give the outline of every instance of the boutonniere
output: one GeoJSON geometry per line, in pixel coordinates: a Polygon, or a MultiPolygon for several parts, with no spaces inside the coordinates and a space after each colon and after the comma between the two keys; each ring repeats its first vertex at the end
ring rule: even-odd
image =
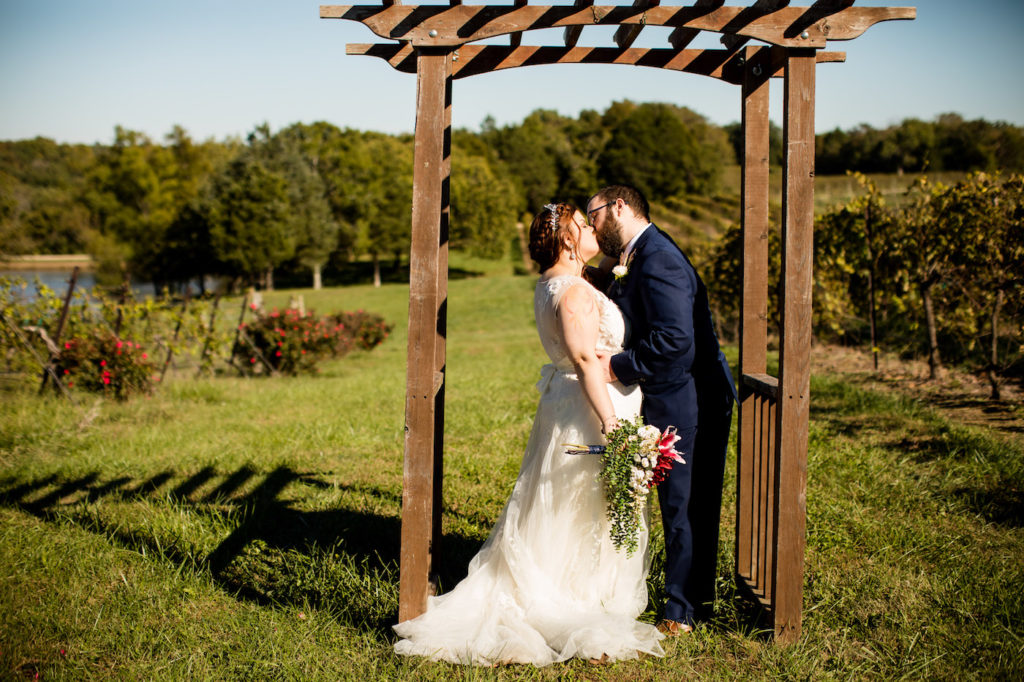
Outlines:
{"type": "Polygon", "coordinates": [[[628,274],[630,266],[635,255],[635,251],[629,255],[629,256],[624,264],[615,265],[612,270],[615,280],[620,280],[628,274]]]}

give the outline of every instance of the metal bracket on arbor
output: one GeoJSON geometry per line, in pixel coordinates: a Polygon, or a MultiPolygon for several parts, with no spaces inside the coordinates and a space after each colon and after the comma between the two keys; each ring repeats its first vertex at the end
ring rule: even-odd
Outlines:
{"type": "Polygon", "coordinates": [[[666,69],[708,76],[740,86],[743,136],[741,225],[743,232],[743,293],[740,334],[740,402],[737,475],[736,580],[742,591],[763,607],[779,640],[795,640],[800,633],[805,539],[807,443],[809,408],[811,322],[815,65],[845,60],[845,53],[823,51],[829,41],[854,39],[878,22],[917,17],[914,7],[854,7],[855,0],[818,0],[809,6],[789,7],[789,0],[760,0],[744,6],[724,6],[723,0],[699,0],[687,5],[661,5],[659,0],[635,0],[632,5],[599,6],[588,0],[557,6],[513,0],[507,5],[403,4],[398,0],[384,0],[382,5],[323,5],[319,16],[359,22],[389,43],[347,44],[347,54],[379,57],[400,71],[417,74],[409,325],[399,620],[415,617],[424,611],[439,550],[444,409],[451,102],[451,80],[511,68],[547,64],[618,64],[666,69]],[[779,377],[767,376],[769,84],[772,77],[784,77],[781,315],[779,377]],[[578,47],[584,27],[617,25],[612,46],[578,47]],[[636,48],[632,46],[645,26],[671,27],[667,48],[636,48]],[[563,28],[562,45],[530,46],[521,44],[526,31],[563,28]],[[719,34],[723,49],[687,49],[701,31],[719,34]],[[509,45],[471,43],[507,34],[509,45]]]}

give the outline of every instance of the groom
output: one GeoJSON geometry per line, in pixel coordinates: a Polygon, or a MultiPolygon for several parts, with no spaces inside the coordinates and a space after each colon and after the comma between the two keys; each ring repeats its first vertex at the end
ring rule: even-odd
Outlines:
{"type": "Polygon", "coordinates": [[[710,618],[715,589],[719,521],[727,443],[736,391],[728,364],[720,351],[704,285],[691,264],[672,239],[650,222],[648,202],[636,188],[615,184],[601,190],[588,201],[586,217],[594,227],[600,250],[617,261],[607,292],[629,322],[629,336],[623,353],[601,357],[608,380],[641,385],[644,421],[662,430],[675,425],[681,438],[676,447],[683,455],[686,464],[676,464],[658,490],[666,544],[665,584],[666,604],[659,630],[670,635],[691,631],[696,622],[710,618]]]}

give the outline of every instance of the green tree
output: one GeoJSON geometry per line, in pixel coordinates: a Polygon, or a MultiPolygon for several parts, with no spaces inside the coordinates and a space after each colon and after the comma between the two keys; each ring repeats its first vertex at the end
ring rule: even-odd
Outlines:
{"type": "MultiPolygon", "coordinates": [[[[769,122],[769,165],[780,169],[783,161],[782,129],[773,122],[769,122]]],[[[741,122],[724,125],[723,129],[735,154],[735,163],[742,164],[743,160],[743,131],[741,122]]],[[[818,136],[819,144],[828,138],[828,133],[818,136]]]]}
{"type": "Polygon", "coordinates": [[[340,247],[347,249],[352,256],[369,256],[373,264],[373,277],[376,287],[381,283],[381,257],[392,255],[397,266],[401,255],[409,250],[411,231],[412,177],[412,138],[345,130],[330,142],[321,163],[333,214],[341,226],[340,247]]]}
{"type": "Polygon", "coordinates": [[[0,250],[12,254],[47,253],[81,253],[86,251],[94,232],[89,213],[81,201],[85,176],[95,162],[92,148],[82,145],[61,145],[47,138],[38,137],[31,140],[0,142],[0,250]]]}
{"type": "Polygon", "coordinates": [[[453,163],[451,182],[451,209],[449,235],[451,248],[464,250],[487,258],[499,258],[506,255],[509,243],[515,238],[516,208],[515,185],[508,176],[495,169],[485,156],[470,154],[457,154],[453,163]]]}
{"type": "MultiPolygon", "coordinates": [[[[708,256],[708,267],[700,268],[704,273],[715,320],[734,339],[738,340],[742,297],[742,248],[743,242],[741,226],[733,222],[716,242],[708,256]]],[[[768,252],[767,313],[769,332],[777,334],[779,326],[779,285],[781,269],[781,241],[778,226],[772,223],[768,231],[768,252]]]]}
{"type": "Polygon", "coordinates": [[[645,103],[626,114],[610,128],[610,137],[598,160],[599,176],[603,183],[620,182],[636,186],[653,201],[660,201],[681,193],[711,193],[717,189],[723,161],[731,155],[725,135],[719,128],[708,125],[703,118],[686,109],[666,104],[645,103]]]}
{"type": "Polygon", "coordinates": [[[265,124],[256,129],[250,136],[250,145],[266,166],[286,179],[288,188],[288,232],[293,235],[295,246],[295,258],[302,266],[312,271],[312,283],[314,290],[322,287],[321,270],[338,241],[339,224],[334,220],[326,194],[325,183],[316,168],[318,159],[307,155],[311,149],[302,130],[294,126],[272,135],[265,124]]]}
{"type": "Polygon", "coordinates": [[[275,267],[292,258],[295,252],[294,237],[288,232],[288,215],[289,201],[287,180],[281,175],[270,170],[248,150],[229,163],[211,180],[209,200],[206,205],[211,247],[220,273],[249,284],[261,283],[265,288],[272,288],[272,274],[275,267]]]}
{"type": "Polygon", "coordinates": [[[520,192],[524,200],[523,205],[516,207],[522,211],[533,211],[554,199],[561,197],[562,183],[559,158],[569,144],[564,129],[568,120],[551,110],[536,110],[526,117],[521,124],[484,132],[484,139],[497,150],[499,157],[507,166],[521,188],[520,192]]]}
{"type": "Polygon", "coordinates": [[[166,150],[153,144],[144,134],[116,126],[114,144],[100,152],[90,175],[86,200],[101,235],[119,247],[101,255],[100,271],[113,278],[118,270],[126,274],[132,270],[144,270],[146,264],[160,248],[164,231],[173,219],[176,211],[168,186],[161,183],[170,172],[171,156],[166,150]],[[119,257],[121,262],[109,262],[110,257],[119,257]]]}

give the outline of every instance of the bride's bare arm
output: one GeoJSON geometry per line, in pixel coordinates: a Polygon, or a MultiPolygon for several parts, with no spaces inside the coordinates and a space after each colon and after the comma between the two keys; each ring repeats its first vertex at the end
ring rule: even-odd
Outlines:
{"type": "Polygon", "coordinates": [[[585,284],[577,284],[569,288],[561,298],[557,311],[565,343],[588,401],[601,421],[603,430],[607,432],[618,424],[609,394],[603,368],[596,352],[599,331],[600,313],[592,287],[585,284]]]}

